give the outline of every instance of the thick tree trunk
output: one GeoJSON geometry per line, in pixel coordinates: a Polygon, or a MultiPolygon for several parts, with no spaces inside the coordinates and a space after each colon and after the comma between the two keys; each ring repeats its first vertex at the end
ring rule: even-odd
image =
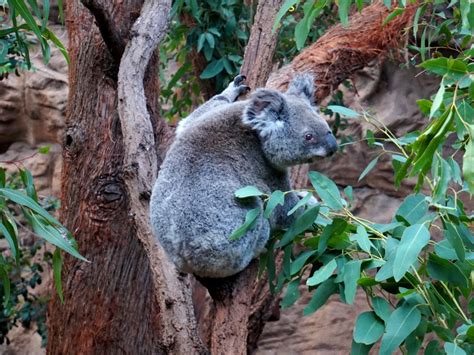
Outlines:
{"type": "MultiPolygon", "coordinates": [[[[102,354],[201,353],[206,352],[196,332],[188,277],[178,275],[153,242],[147,221],[149,192],[159,161],[153,138],[166,136],[166,128],[155,112],[158,107],[156,57],[151,59],[150,69],[143,84],[143,72],[159,39],[153,25],[145,28],[145,37],[139,24],[131,31],[132,45],[124,47],[132,26],[142,7],[141,1],[107,2],[84,0],[89,10],[78,1],[69,1],[67,5],[67,21],[69,31],[71,60],[69,101],[66,121],[67,133],[64,142],[64,159],[61,215],[64,223],[75,235],[81,251],[92,263],[86,263],[67,257],[64,269],[64,306],[55,298],[49,306],[48,354],[102,354]],[[152,38],[146,53],[135,62],[139,67],[120,75],[121,79],[137,80],[135,87],[141,88],[141,100],[129,111],[122,106],[132,104],[121,100],[123,116],[119,117],[117,91],[118,66],[122,57],[130,59],[129,51],[137,53],[144,37],[152,38]],[[140,115],[141,122],[146,128],[146,140],[135,131],[136,115],[140,115]],[[151,165],[137,173],[136,168],[143,169],[147,161],[151,165]],[[148,95],[145,103],[143,85],[148,95]],[[135,76],[134,70],[141,72],[135,76]]],[[[169,2],[164,2],[159,13],[150,5],[143,10],[153,17],[154,24],[164,30],[169,2]]],[[[141,23],[151,23],[147,19],[141,18],[141,23]]],[[[124,66],[134,65],[125,59],[124,66]]]]}

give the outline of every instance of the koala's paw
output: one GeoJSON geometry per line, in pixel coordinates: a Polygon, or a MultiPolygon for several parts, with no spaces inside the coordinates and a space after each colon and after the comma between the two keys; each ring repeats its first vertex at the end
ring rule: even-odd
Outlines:
{"type": "Polygon", "coordinates": [[[246,80],[246,76],[240,74],[235,77],[233,81],[223,93],[224,94],[229,98],[230,102],[232,102],[236,101],[239,96],[245,94],[246,94],[251,91],[250,87],[242,83],[246,80]]]}
{"type": "Polygon", "coordinates": [[[314,206],[318,204],[319,203],[317,199],[311,193],[307,191],[300,191],[296,192],[297,196],[301,199],[302,199],[308,195],[309,194],[311,194],[311,196],[307,203],[305,203],[309,206],[314,206]]]}

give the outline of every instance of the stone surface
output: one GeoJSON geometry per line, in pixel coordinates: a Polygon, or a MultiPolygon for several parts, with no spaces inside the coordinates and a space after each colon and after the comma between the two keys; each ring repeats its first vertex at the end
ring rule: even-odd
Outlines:
{"type": "MultiPolygon", "coordinates": [[[[20,141],[35,145],[42,142],[51,142],[60,143],[64,128],[64,119],[68,93],[67,74],[67,63],[56,47],[52,47],[51,61],[46,66],[34,49],[31,54],[34,71],[28,72],[21,72],[19,77],[11,73],[7,78],[0,81],[0,153],[6,151],[11,143],[20,141]]],[[[62,26],[51,26],[51,30],[65,43],[67,36],[62,26]]]]}

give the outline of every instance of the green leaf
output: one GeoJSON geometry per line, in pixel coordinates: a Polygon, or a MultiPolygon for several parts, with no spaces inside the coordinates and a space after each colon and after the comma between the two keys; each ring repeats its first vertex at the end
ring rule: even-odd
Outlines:
{"type": "Polygon", "coordinates": [[[463,176],[466,183],[469,191],[471,195],[474,194],[474,125],[470,124],[469,126],[469,135],[470,137],[468,142],[465,147],[465,152],[463,156],[463,176]]]}
{"type": "Polygon", "coordinates": [[[29,219],[34,232],[39,236],[47,241],[52,244],[67,252],[73,256],[83,261],[89,261],[81,255],[79,253],[68,238],[65,232],[61,232],[56,228],[50,225],[45,224],[36,216],[32,213],[26,213],[29,219]]]}
{"type": "Polygon", "coordinates": [[[357,234],[352,236],[351,235],[350,241],[355,241],[362,250],[368,253],[370,253],[371,246],[372,247],[376,248],[375,247],[369,238],[366,230],[363,226],[359,225],[357,227],[357,234]]]}
{"type": "Polygon", "coordinates": [[[428,211],[429,204],[426,200],[426,196],[422,194],[413,194],[405,198],[405,199],[398,209],[396,213],[396,219],[399,221],[404,221],[411,225],[416,223],[424,217],[428,211]]]}
{"type": "Polygon", "coordinates": [[[202,49],[206,40],[206,37],[204,33],[201,33],[198,38],[197,45],[197,52],[200,52],[202,49]]]}
{"type": "Polygon", "coordinates": [[[214,37],[211,33],[207,32],[206,34],[205,32],[205,37],[207,42],[211,48],[215,48],[215,42],[214,37]]]}
{"type": "Polygon", "coordinates": [[[429,275],[435,280],[444,281],[457,286],[466,288],[470,284],[467,278],[462,271],[457,265],[434,254],[430,253],[428,259],[427,270],[429,275]]]}
{"type": "Polygon", "coordinates": [[[338,285],[334,283],[334,278],[330,278],[325,281],[320,285],[318,287],[314,293],[309,303],[304,309],[303,314],[306,315],[312,314],[325,304],[329,297],[333,294],[338,290],[338,285]]]}
{"type": "Polygon", "coordinates": [[[421,99],[416,101],[420,110],[424,115],[428,116],[430,112],[432,106],[432,102],[429,100],[425,99],[421,99]]]}
{"type": "Polygon", "coordinates": [[[347,27],[349,23],[348,19],[349,9],[350,11],[351,0],[339,0],[338,7],[339,10],[338,11],[341,22],[344,27],[347,27]]]}
{"type": "Polygon", "coordinates": [[[343,190],[346,195],[351,202],[354,200],[353,195],[353,190],[352,186],[349,185],[345,187],[344,190],[343,190]]]}
{"type": "Polygon", "coordinates": [[[358,180],[359,182],[375,167],[378,161],[378,157],[377,157],[371,161],[364,170],[361,174],[358,180]]]}
{"type": "Polygon", "coordinates": [[[446,342],[444,345],[444,350],[445,350],[447,355],[466,355],[466,352],[455,343],[446,342]]]}
{"type": "Polygon", "coordinates": [[[6,239],[8,243],[13,256],[17,264],[18,264],[19,260],[19,250],[18,243],[16,235],[11,233],[6,227],[3,223],[0,223],[0,232],[4,237],[6,239]]]}
{"type": "Polygon", "coordinates": [[[302,269],[306,262],[310,257],[316,253],[316,251],[314,250],[307,250],[302,253],[291,263],[290,272],[291,275],[295,275],[297,273],[302,269]]]}
{"type": "Polygon", "coordinates": [[[236,197],[241,199],[255,196],[260,196],[264,195],[257,187],[253,186],[247,186],[239,189],[234,193],[236,197]]]}
{"type": "Polygon", "coordinates": [[[5,169],[2,167],[0,167],[0,188],[4,188],[6,184],[6,178],[5,169]]]}
{"type": "Polygon", "coordinates": [[[11,285],[7,270],[6,271],[4,261],[3,259],[0,265],[0,272],[1,284],[3,287],[3,304],[4,308],[7,308],[10,301],[11,289],[11,285]]]}
{"type": "Polygon", "coordinates": [[[8,199],[20,205],[28,208],[35,212],[47,220],[49,222],[61,226],[61,224],[35,201],[31,198],[15,190],[7,188],[0,188],[0,196],[8,199]]]}
{"type": "Polygon", "coordinates": [[[284,234],[280,241],[277,245],[277,247],[282,247],[286,245],[292,241],[296,236],[302,233],[310,227],[311,227],[315,220],[318,215],[320,206],[318,205],[311,208],[306,211],[299,217],[295,220],[284,234]]]}
{"type": "Polygon", "coordinates": [[[264,213],[264,217],[268,219],[273,211],[277,206],[278,205],[284,205],[285,197],[284,193],[279,190],[275,190],[270,196],[266,204],[266,207],[264,213]]]}
{"type": "Polygon", "coordinates": [[[56,248],[55,252],[53,254],[53,272],[55,287],[58,295],[61,301],[61,303],[64,303],[64,298],[62,288],[61,270],[62,268],[62,259],[59,248],[56,248]]]}
{"type": "Polygon", "coordinates": [[[439,347],[439,343],[437,340],[433,340],[429,342],[425,349],[425,350],[424,354],[429,355],[445,355],[445,353],[440,351],[439,347]]]}
{"type": "Polygon", "coordinates": [[[217,75],[224,69],[224,64],[222,59],[218,60],[214,60],[207,65],[207,66],[201,74],[200,77],[202,79],[209,79],[216,76],[217,75]]]}
{"type": "Polygon", "coordinates": [[[421,320],[421,314],[417,307],[408,303],[404,303],[401,307],[397,308],[390,316],[387,322],[386,329],[381,342],[380,354],[392,354],[396,349],[407,338],[410,333],[416,329],[421,320]]]}
{"type": "Polygon", "coordinates": [[[454,225],[448,222],[446,225],[445,236],[449,243],[454,249],[459,260],[464,261],[465,259],[465,247],[458,229],[453,226],[454,225]]]}
{"type": "Polygon", "coordinates": [[[288,11],[290,8],[300,2],[302,0],[286,0],[278,12],[273,26],[272,31],[274,33],[278,26],[280,22],[283,17],[288,11]]]}
{"type": "Polygon", "coordinates": [[[441,82],[440,86],[436,94],[431,107],[429,117],[432,118],[434,114],[440,107],[444,97],[445,92],[445,88],[443,82],[441,82]]]}
{"type": "Polygon", "coordinates": [[[385,322],[387,322],[392,312],[390,305],[384,298],[379,297],[376,297],[372,298],[372,304],[375,314],[385,322]]]}
{"type": "Polygon", "coordinates": [[[352,304],[355,298],[356,293],[357,289],[357,282],[360,277],[360,272],[362,260],[352,260],[345,264],[343,271],[344,275],[343,274],[344,286],[345,284],[344,293],[345,299],[347,304],[352,304]]]}
{"type": "Polygon", "coordinates": [[[369,345],[357,343],[353,340],[352,342],[351,351],[350,355],[368,355],[373,345],[374,344],[369,345]]]}
{"type": "Polygon", "coordinates": [[[296,302],[300,296],[300,293],[298,288],[300,283],[300,278],[293,280],[288,284],[286,292],[281,302],[281,305],[282,309],[288,308],[296,302]]]}
{"type": "MultiPolygon", "coordinates": [[[[351,109],[347,108],[343,106],[337,105],[330,105],[326,107],[331,110],[333,113],[337,113],[350,118],[357,118],[361,115],[355,111],[351,109]]],[[[349,1],[351,0],[347,0],[349,1]]]]}
{"type": "Polygon", "coordinates": [[[385,328],[384,324],[377,318],[374,312],[362,312],[357,318],[354,329],[353,334],[353,338],[355,342],[364,344],[368,345],[373,344],[383,335],[385,328]]]}
{"type": "Polygon", "coordinates": [[[331,180],[325,176],[317,172],[311,171],[309,175],[311,182],[322,201],[329,207],[334,210],[341,210],[343,207],[341,200],[341,196],[339,191],[335,183],[331,180]]]}
{"type": "Polygon", "coordinates": [[[311,277],[307,279],[306,285],[309,286],[315,286],[327,280],[333,273],[336,269],[337,267],[337,263],[335,259],[332,259],[331,261],[314,272],[314,273],[311,277]]]}
{"type": "Polygon", "coordinates": [[[387,262],[380,268],[375,277],[375,280],[380,282],[389,278],[393,276],[393,272],[394,264],[397,248],[399,244],[399,241],[392,237],[388,237],[385,252],[385,256],[384,258],[387,262]]]}
{"type": "Polygon", "coordinates": [[[395,8],[385,19],[382,24],[382,26],[384,26],[394,19],[396,17],[403,13],[405,9],[403,8],[395,8]]]}
{"type": "Polygon", "coordinates": [[[427,60],[421,63],[420,66],[430,72],[437,74],[441,76],[445,75],[448,71],[448,59],[444,57],[439,57],[441,58],[431,59],[427,60]]]}
{"type": "Polygon", "coordinates": [[[302,207],[311,199],[312,195],[311,193],[308,193],[301,199],[299,201],[287,214],[289,216],[293,214],[295,212],[300,208],[302,207]]]}
{"type": "Polygon", "coordinates": [[[231,240],[236,240],[243,236],[246,232],[252,228],[253,228],[255,222],[260,214],[260,208],[258,207],[253,209],[252,209],[247,212],[244,223],[231,234],[229,238],[231,240]]]}
{"type": "Polygon", "coordinates": [[[421,251],[428,243],[430,239],[430,234],[427,228],[422,224],[416,224],[405,229],[397,249],[393,266],[393,276],[397,282],[402,279],[405,274],[416,261],[418,256],[421,251]]]}

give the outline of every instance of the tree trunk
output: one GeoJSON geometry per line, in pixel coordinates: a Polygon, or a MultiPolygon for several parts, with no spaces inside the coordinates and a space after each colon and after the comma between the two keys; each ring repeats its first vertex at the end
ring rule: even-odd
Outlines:
{"type": "MultiPolygon", "coordinates": [[[[161,13],[151,6],[144,6],[144,13],[153,16],[154,23],[144,29],[138,25],[130,30],[142,7],[141,1],[111,2],[84,1],[89,10],[78,1],[68,1],[66,11],[70,42],[70,88],[66,121],[67,131],[64,143],[61,217],[77,239],[81,253],[92,262],[86,264],[68,256],[65,261],[63,282],[65,305],[54,298],[49,309],[48,354],[99,354],[206,353],[197,334],[187,276],[179,276],[153,241],[147,221],[150,187],[160,161],[156,150],[155,137],[165,138],[166,126],[157,118],[158,92],[157,61],[153,51],[165,26],[169,2],[162,1],[161,13]],[[130,108],[131,102],[122,101],[121,117],[118,112],[117,79],[118,67],[122,60],[131,72],[120,71],[119,78],[131,80],[139,92],[133,99],[143,95],[130,112],[122,106],[130,108]],[[136,132],[137,114],[147,131],[146,138],[136,132]],[[144,37],[153,38],[147,53],[139,52],[144,37]],[[141,55],[135,69],[130,61],[130,52],[141,55]],[[151,63],[143,85],[143,73],[151,56],[151,63]],[[130,46],[125,49],[126,40],[131,37],[130,46]],[[147,95],[147,103],[144,97],[144,84],[147,95]],[[162,27],[156,32],[154,26],[162,27]]],[[[140,24],[150,23],[149,19],[141,17],[140,24]]],[[[125,84],[125,93],[132,94],[125,84]]]]}

